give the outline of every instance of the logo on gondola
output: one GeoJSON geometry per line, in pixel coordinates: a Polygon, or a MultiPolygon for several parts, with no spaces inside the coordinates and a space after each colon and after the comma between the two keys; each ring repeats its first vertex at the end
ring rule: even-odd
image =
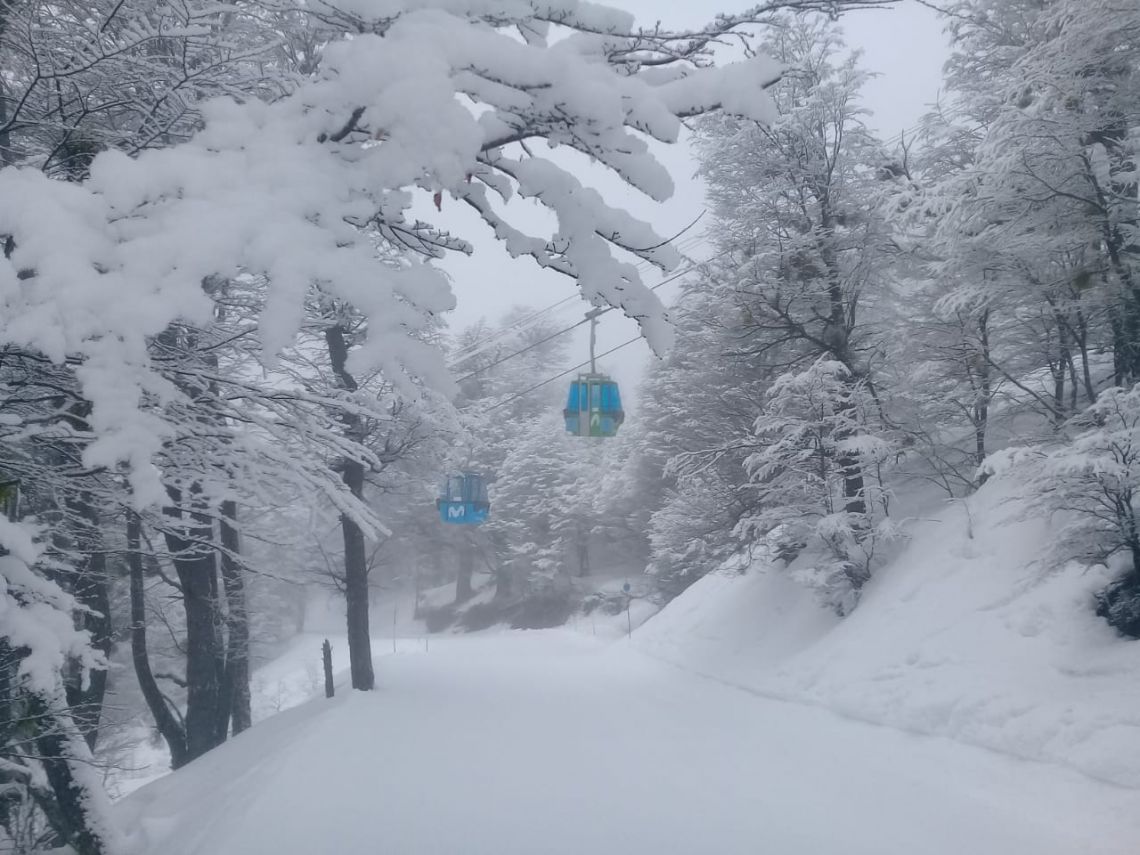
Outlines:
{"type": "Polygon", "coordinates": [[[450,505],[447,509],[447,514],[450,519],[460,519],[465,516],[466,508],[464,505],[450,505]]]}

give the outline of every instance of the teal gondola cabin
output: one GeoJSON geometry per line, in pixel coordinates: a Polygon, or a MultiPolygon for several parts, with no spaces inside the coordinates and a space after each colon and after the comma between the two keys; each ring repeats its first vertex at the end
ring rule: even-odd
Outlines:
{"type": "Polygon", "coordinates": [[[613,437],[624,420],[618,384],[605,374],[580,374],[571,384],[566,407],[563,412],[567,432],[578,436],[601,437],[613,437]]]}
{"type": "Polygon", "coordinates": [[[449,524],[473,525],[485,522],[489,514],[490,506],[485,479],[480,475],[475,473],[463,473],[449,476],[444,481],[436,503],[442,522],[449,524]]]}

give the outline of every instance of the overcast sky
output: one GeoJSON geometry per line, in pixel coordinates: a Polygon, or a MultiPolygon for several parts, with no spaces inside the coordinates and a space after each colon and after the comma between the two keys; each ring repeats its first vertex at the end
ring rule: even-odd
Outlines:
{"type": "MultiPolygon", "coordinates": [[[[877,75],[864,89],[864,104],[873,113],[868,122],[883,138],[890,139],[913,126],[938,95],[942,68],[948,51],[937,13],[911,0],[885,10],[866,10],[844,16],[842,23],[849,47],[862,50],[864,67],[877,75]]],[[[454,330],[484,318],[494,321],[516,304],[542,309],[575,292],[574,283],[556,274],[542,272],[525,258],[513,262],[488,236],[487,229],[456,205],[445,211],[446,225],[458,234],[476,239],[477,250],[473,258],[451,258],[443,264],[451,275],[459,306],[448,320],[454,330]]],[[[692,221],[704,209],[703,188],[694,175],[697,167],[686,145],[655,146],[654,151],[672,173],[677,191],[665,204],[652,203],[600,170],[583,167],[582,181],[594,184],[612,202],[651,222],[663,236],[672,236],[692,221]]],[[[748,0],[725,0],[721,4],[680,0],[608,0],[607,4],[632,11],[641,25],[651,25],[659,21],[671,28],[700,26],[708,21],[712,7],[728,12],[749,6],[748,0]]],[[[600,367],[621,381],[627,409],[636,410],[635,388],[652,354],[642,340],[603,360],[600,367]]],[[[600,321],[598,349],[600,353],[637,335],[637,325],[613,311],[600,321]]],[[[583,301],[572,301],[549,316],[567,327],[589,308],[583,301]]],[[[588,357],[586,336],[572,337],[572,357],[566,369],[588,357]]],[[[708,252],[691,240],[683,247],[696,259],[704,259],[708,252]]],[[[645,271],[645,282],[652,286],[663,278],[654,271],[645,271]]],[[[658,291],[668,305],[674,289],[667,285],[658,291]]],[[[696,236],[698,227],[686,236],[696,236]]]]}

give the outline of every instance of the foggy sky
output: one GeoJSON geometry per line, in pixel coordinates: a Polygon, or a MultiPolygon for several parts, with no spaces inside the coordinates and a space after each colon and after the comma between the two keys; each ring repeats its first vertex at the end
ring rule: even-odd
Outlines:
{"type": "MultiPolygon", "coordinates": [[[[863,51],[863,66],[876,75],[864,88],[863,104],[872,111],[867,123],[886,141],[896,140],[900,132],[909,131],[938,96],[942,65],[949,52],[937,13],[914,2],[903,2],[893,9],[861,11],[844,16],[842,24],[849,47],[863,51]]],[[[459,307],[448,317],[453,331],[484,318],[494,322],[514,305],[543,308],[577,292],[572,280],[540,269],[528,259],[511,260],[474,216],[447,204],[442,216],[446,227],[476,242],[474,257],[451,257],[442,264],[452,277],[459,307]]],[[[663,205],[650,201],[598,167],[581,166],[580,179],[597,187],[609,201],[652,223],[661,235],[673,236],[704,210],[703,187],[694,174],[698,167],[684,143],[675,146],[653,145],[654,152],[672,174],[676,188],[673,197],[663,205]]],[[[641,25],[651,25],[659,21],[673,28],[701,26],[709,20],[712,5],[688,0],[607,0],[607,4],[632,11],[641,25]]],[[[652,354],[642,340],[603,360],[600,367],[621,381],[627,409],[636,410],[635,388],[652,354]]],[[[637,335],[637,325],[612,311],[599,324],[598,352],[604,351],[637,335]]],[[[583,301],[572,301],[547,317],[565,327],[580,319],[588,307],[583,301]]],[[[572,360],[562,367],[568,368],[589,356],[584,326],[570,335],[572,360]]],[[[729,12],[747,5],[748,0],[727,0],[715,7],[729,12]]],[[[664,278],[657,271],[642,268],[645,283],[652,286],[664,278]]],[[[708,249],[696,245],[687,252],[699,261],[708,256],[708,249]]],[[[674,286],[666,285],[657,292],[668,306],[674,286]]],[[[686,237],[696,236],[708,223],[708,214],[686,237]]],[[[424,218],[441,219],[433,210],[425,209],[424,218]]],[[[535,204],[536,217],[543,214],[535,204]]]]}

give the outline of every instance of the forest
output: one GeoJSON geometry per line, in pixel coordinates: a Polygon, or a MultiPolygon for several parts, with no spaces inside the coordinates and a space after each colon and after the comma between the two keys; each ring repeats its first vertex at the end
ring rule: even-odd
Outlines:
{"type": "Polygon", "coordinates": [[[199,0],[0,0],[0,816],[0,852],[120,853],[109,782],[134,742],[149,738],[176,771],[255,724],[255,665],[305,629],[314,596],[332,601],[345,628],[350,688],[373,690],[376,627],[406,593],[429,634],[556,627],[589,615],[625,615],[632,597],[657,610],[741,554],[763,554],[840,620],[854,614],[876,574],[906,543],[916,495],[957,503],[997,480],[1019,496],[1017,514],[1051,521],[1043,576],[1064,565],[1107,566],[1111,579],[1083,606],[1124,638],[1140,638],[1140,34],[1135,0],[936,0],[951,50],[939,99],[910,133],[880,140],[860,95],[870,76],[843,38],[843,20],[891,0],[773,0],[716,15],[704,29],[641,28],[626,11],[568,0],[377,0],[218,2],[199,0]],[[572,315],[530,306],[462,328],[448,322],[456,300],[440,259],[487,251],[567,276],[581,293],[572,315]],[[631,193],[664,202],[674,184],[649,145],[675,144],[689,138],[709,197],[699,228],[673,241],[584,183],[578,165],[599,163],[631,193]],[[584,312],[631,317],[657,358],[598,433],[585,425],[608,360],[579,364],[584,312]],[[485,512],[478,525],[448,525],[447,507],[457,501],[485,512]],[[459,235],[446,218],[457,207],[476,214],[484,231],[459,235]],[[669,276],[680,294],[666,306],[650,285],[669,276]]]}

